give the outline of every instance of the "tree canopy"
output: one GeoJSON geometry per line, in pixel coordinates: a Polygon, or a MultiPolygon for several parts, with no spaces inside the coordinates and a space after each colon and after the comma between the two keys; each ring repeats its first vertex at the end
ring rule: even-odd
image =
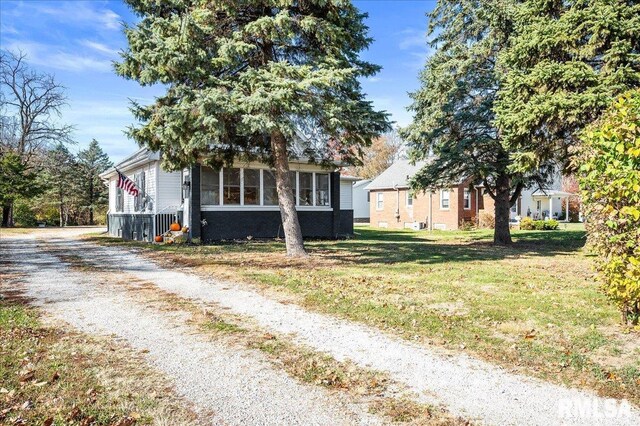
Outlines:
{"type": "Polygon", "coordinates": [[[362,92],[358,78],[374,75],[380,68],[359,58],[359,54],[373,41],[368,37],[363,14],[347,0],[259,0],[231,1],[176,0],[160,3],[154,0],[125,0],[141,18],[137,25],[125,29],[128,46],[116,68],[118,73],[145,85],[161,83],[167,86],[167,92],[150,105],[133,105],[134,115],[144,124],[130,130],[130,135],[142,145],[162,152],[165,168],[176,169],[199,161],[216,168],[240,159],[259,159],[275,166],[278,195],[288,253],[292,255],[305,254],[288,172],[289,157],[304,156],[322,164],[337,160],[356,162],[362,147],[389,127],[386,113],[375,111],[362,92]]]}
{"type": "Polygon", "coordinates": [[[498,65],[504,77],[495,106],[496,122],[503,133],[505,143],[520,170],[532,170],[548,159],[558,160],[568,166],[573,147],[579,144],[579,132],[599,117],[616,96],[640,84],[640,3],[633,1],[589,0],[564,0],[536,1],[530,0],[516,3],[511,9],[514,31],[507,48],[500,56],[498,65]]]}

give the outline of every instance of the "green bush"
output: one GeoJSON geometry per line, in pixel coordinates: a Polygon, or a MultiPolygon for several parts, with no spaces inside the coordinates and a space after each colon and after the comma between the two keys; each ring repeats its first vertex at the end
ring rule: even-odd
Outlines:
{"type": "Polygon", "coordinates": [[[522,218],[520,222],[520,229],[523,230],[533,230],[534,228],[534,223],[533,219],[529,217],[524,217],[526,218],[522,218]]]}
{"type": "Polygon", "coordinates": [[[534,220],[528,217],[524,217],[520,222],[520,230],[557,230],[559,226],[558,220],[534,220]]]}
{"type": "Polygon", "coordinates": [[[33,227],[37,225],[37,221],[35,212],[31,208],[28,202],[24,200],[16,200],[14,203],[13,212],[15,225],[21,227],[33,227]]]}
{"type": "Polygon", "coordinates": [[[624,323],[638,323],[640,315],[640,90],[636,89],[620,97],[600,121],[585,131],[582,137],[583,144],[576,159],[580,174],[579,179],[583,200],[589,244],[597,254],[596,265],[604,291],[620,308],[624,323]]]}

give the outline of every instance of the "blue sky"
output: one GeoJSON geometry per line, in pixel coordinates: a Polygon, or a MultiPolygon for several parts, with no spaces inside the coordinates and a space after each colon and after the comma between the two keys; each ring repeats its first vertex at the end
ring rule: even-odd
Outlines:
{"type": "MultiPolygon", "coordinates": [[[[118,59],[118,52],[127,46],[122,30],[122,22],[133,23],[136,18],[121,1],[83,1],[25,0],[19,1],[1,0],[0,5],[0,46],[4,49],[21,50],[28,55],[28,62],[34,69],[54,74],[57,80],[67,88],[69,105],[63,112],[62,121],[77,127],[73,137],[79,143],[70,149],[77,151],[85,147],[92,138],[97,139],[113,161],[117,161],[137,149],[137,145],[123,134],[125,127],[136,123],[128,109],[130,98],[143,103],[150,103],[163,90],[159,87],[141,87],[136,83],[116,76],[112,68],[112,61],[118,59]]],[[[418,74],[428,54],[425,36],[427,21],[425,13],[433,8],[435,1],[413,1],[355,0],[355,4],[362,10],[369,13],[367,23],[374,41],[369,50],[363,53],[363,58],[384,67],[378,75],[362,82],[364,90],[378,109],[388,110],[398,125],[407,125],[412,118],[405,108],[410,102],[407,93],[418,88],[418,74]]]]}

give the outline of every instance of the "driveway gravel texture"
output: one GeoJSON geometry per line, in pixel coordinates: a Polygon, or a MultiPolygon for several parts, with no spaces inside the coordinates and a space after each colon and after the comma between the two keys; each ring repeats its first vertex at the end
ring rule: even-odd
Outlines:
{"type": "MultiPolygon", "coordinates": [[[[568,388],[511,373],[501,368],[465,355],[450,355],[387,334],[374,328],[310,311],[267,295],[248,285],[202,277],[184,270],[166,269],[131,249],[119,247],[105,247],[82,241],[70,233],[63,238],[49,238],[47,242],[89,263],[154,284],[160,289],[202,304],[214,303],[234,314],[250,318],[267,330],[290,335],[293,341],[330,355],[340,361],[349,360],[362,367],[384,372],[416,394],[419,401],[445,407],[451,414],[482,424],[507,425],[640,425],[640,410],[627,402],[601,398],[588,391],[568,388]]],[[[175,382],[177,391],[204,410],[213,410],[218,417],[212,422],[223,424],[373,424],[379,421],[361,406],[341,399],[323,389],[304,385],[277,371],[256,353],[221,347],[198,338],[169,313],[151,312],[120,290],[88,278],[81,272],[72,271],[54,256],[41,249],[33,237],[17,236],[0,240],[0,257],[20,265],[27,278],[26,295],[35,298],[45,310],[85,332],[116,335],[135,348],[146,349],[149,363],[164,372],[175,382]]]]}

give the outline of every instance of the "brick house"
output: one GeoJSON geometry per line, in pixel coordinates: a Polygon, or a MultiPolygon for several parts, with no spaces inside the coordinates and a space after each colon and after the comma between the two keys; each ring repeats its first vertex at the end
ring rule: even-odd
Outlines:
{"type": "Polygon", "coordinates": [[[463,222],[475,222],[480,209],[492,208],[493,202],[489,203],[480,195],[482,190],[471,186],[469,182],[464,182],[446,189],[423,192],[413,194],[408,183],[411,177],[424,166],[425,162],[417,162],[414,166],[407,160],[399,160],[372,181],[367,188],[370,192],[370,224],[375,227],[400,229],[409,228],[419,229],[423,228],[447,230],[458,229],[463,222]]]}
{"type": "MultiPolygon", "coordinates": [[[[484,190],[483,186],[473,186],[471,180],[462,181],[448,188],[412,194],[408,183],[411,177],[424,166],[426,162],[417,162],[414,166],[407,160],[399,160],[368,184],[367,189],[370,193],[370,225],[375,227],[399,229],[405,228],[420,229],[455,230],[460,228],[463,223],[468,222],[477,223],[482,211],[494,215],[494,201],[484,190]]],[[[512,208],[511,217],[514,222],[527,215],[537,218],[560,218],[567,221],[568,216],[567,203],[568,197],[576,195],[558,190],[562,179],[559,174],[547,189],[525,189],[518,200],[512,208]]]]}

